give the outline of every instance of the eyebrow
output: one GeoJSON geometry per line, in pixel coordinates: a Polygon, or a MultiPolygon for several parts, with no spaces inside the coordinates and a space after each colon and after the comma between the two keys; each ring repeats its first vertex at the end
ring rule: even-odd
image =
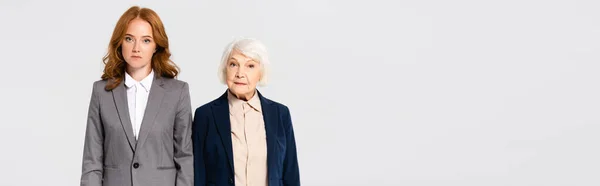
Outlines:
{"type": "MultiPolygon", "coordinates": [[[[148,35],[144,35],[146,36],[142,36],[142,38],[147,37],[152,38],[152,36],[148,35]]],[[[133,38],[133,35],[132,34],[128,34],[127,32],[126,36],[132,36],[133,38]]]]}
{"type": "MultiPolygon", "coordinates": [[[[255,60],[251,58],[250,58],[244,62],[246,62],[246,63],[251,62],[260,63],[255,60]]],[[[230,57],[228,61],[235,60],[235,62],[238,62],[238,60],[233,57],[230,57]]]]}

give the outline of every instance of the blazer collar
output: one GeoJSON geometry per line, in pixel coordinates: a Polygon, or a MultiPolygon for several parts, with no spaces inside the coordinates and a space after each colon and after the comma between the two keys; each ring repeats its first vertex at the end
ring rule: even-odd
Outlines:
{"type": "Polygon", "coordinates": [[[154,122],[156,116],[161,108],[161,105],[163,101],[164,96],[168,89],[165,89],[165,85],[164,78],[155,75],[154,80],[151,85],[150,92],[148,97],[148,101],[142,121],[139,134],[138,139],[136,146],[136,149],[143,145],[149,133],[153,127],[156,122],[154,122]]]}
{"type": "Polygon", "coordinates": [[[130,119],[127,98],[125,82],[123,81],[115,88],[111,91],[113,95],[113,98],[122,127],[126,135],[126,137],[132,150],[135,151],[138,141],[143,141],[147,136],[149,130],[154,122],[152,122],[158,111],[166,90],[165,90],[164,86],[165,86],[164,78],[159,76],[155,75],[152,83],[152,87],[149,95],[148,102],[142,123],[140,134],[140,136],[138,136],[138,140],[136,140],[133,134],[133,128],[130,119]]]}

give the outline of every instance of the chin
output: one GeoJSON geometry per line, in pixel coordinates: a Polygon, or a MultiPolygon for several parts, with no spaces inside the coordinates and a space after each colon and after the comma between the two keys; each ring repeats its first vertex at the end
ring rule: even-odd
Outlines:
{"type": "Polygon", "coordinates": [[[239,87],[240,88],[236,88],[230,89],[233,94],[241,95],[245,95],[250,93],[252,92],[246,89],[245,88],[239,87]]]}
{"type": "Polygon", "coordinates": [[[146,64],[145,64],[137,62],[132,62],[134,63],[128,63],[128,64],[131,68],[136,69],[144,68],[144,67],[148,65],[146,64]]]}

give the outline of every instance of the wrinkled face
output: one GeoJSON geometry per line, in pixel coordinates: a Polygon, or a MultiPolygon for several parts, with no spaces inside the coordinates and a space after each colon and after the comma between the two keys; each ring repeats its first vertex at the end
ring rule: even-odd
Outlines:
{"type": "Polygon", "coordinates": [[[153,55],[156,50],[156,44],[153,39],[153,34],[151,25],[146,21],[140,18],[136,18],[129,23],[126,33],[121,46],[121,51],[126,62],[128,70],[149,69],[151,68],[151,60],[153,55]]]}
{"type": "Polygon", "coordinates": [[[262,75],[262,71],[260,63],[251,58],[249,58],[237,50],[233,50],[227,62],[226,73],[226,83],[231,93],[235,95],[239,98],[250,99],[254,94],[257,85],[262,75]]]}

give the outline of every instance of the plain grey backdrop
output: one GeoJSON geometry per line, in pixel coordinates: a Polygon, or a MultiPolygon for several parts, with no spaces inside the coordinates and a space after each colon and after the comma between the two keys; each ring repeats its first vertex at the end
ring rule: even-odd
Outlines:
{"type": "Polygon", "coordinates": [[[79,185],[81,161],[87,111],[93,82],[99,80],[103,67],[101,59],[105,53],[113,29],[120,15],[132,5],[152,8],[161,16],[169,37],[174,60],[182,70],[179,79],[189,82],[193,109],[214,99],[225,91],[225,86],[219,83],[216,73],[222,49],[236,36],[256,37],[267,45],[272,61],[272,80],[267,87],[259,88],[265,96],[290,106],[297,141],[302,183],[308,186],[349,185],[468,186],[600,186],[600,62],[600,1],[552,0],[514,0],[492,1],[459,0],[389,1],[385,0],[353,1],[332,0],[236,1],[70,1],[17,0],[0,2],[0,95],[0,186],[79,185]]]}

